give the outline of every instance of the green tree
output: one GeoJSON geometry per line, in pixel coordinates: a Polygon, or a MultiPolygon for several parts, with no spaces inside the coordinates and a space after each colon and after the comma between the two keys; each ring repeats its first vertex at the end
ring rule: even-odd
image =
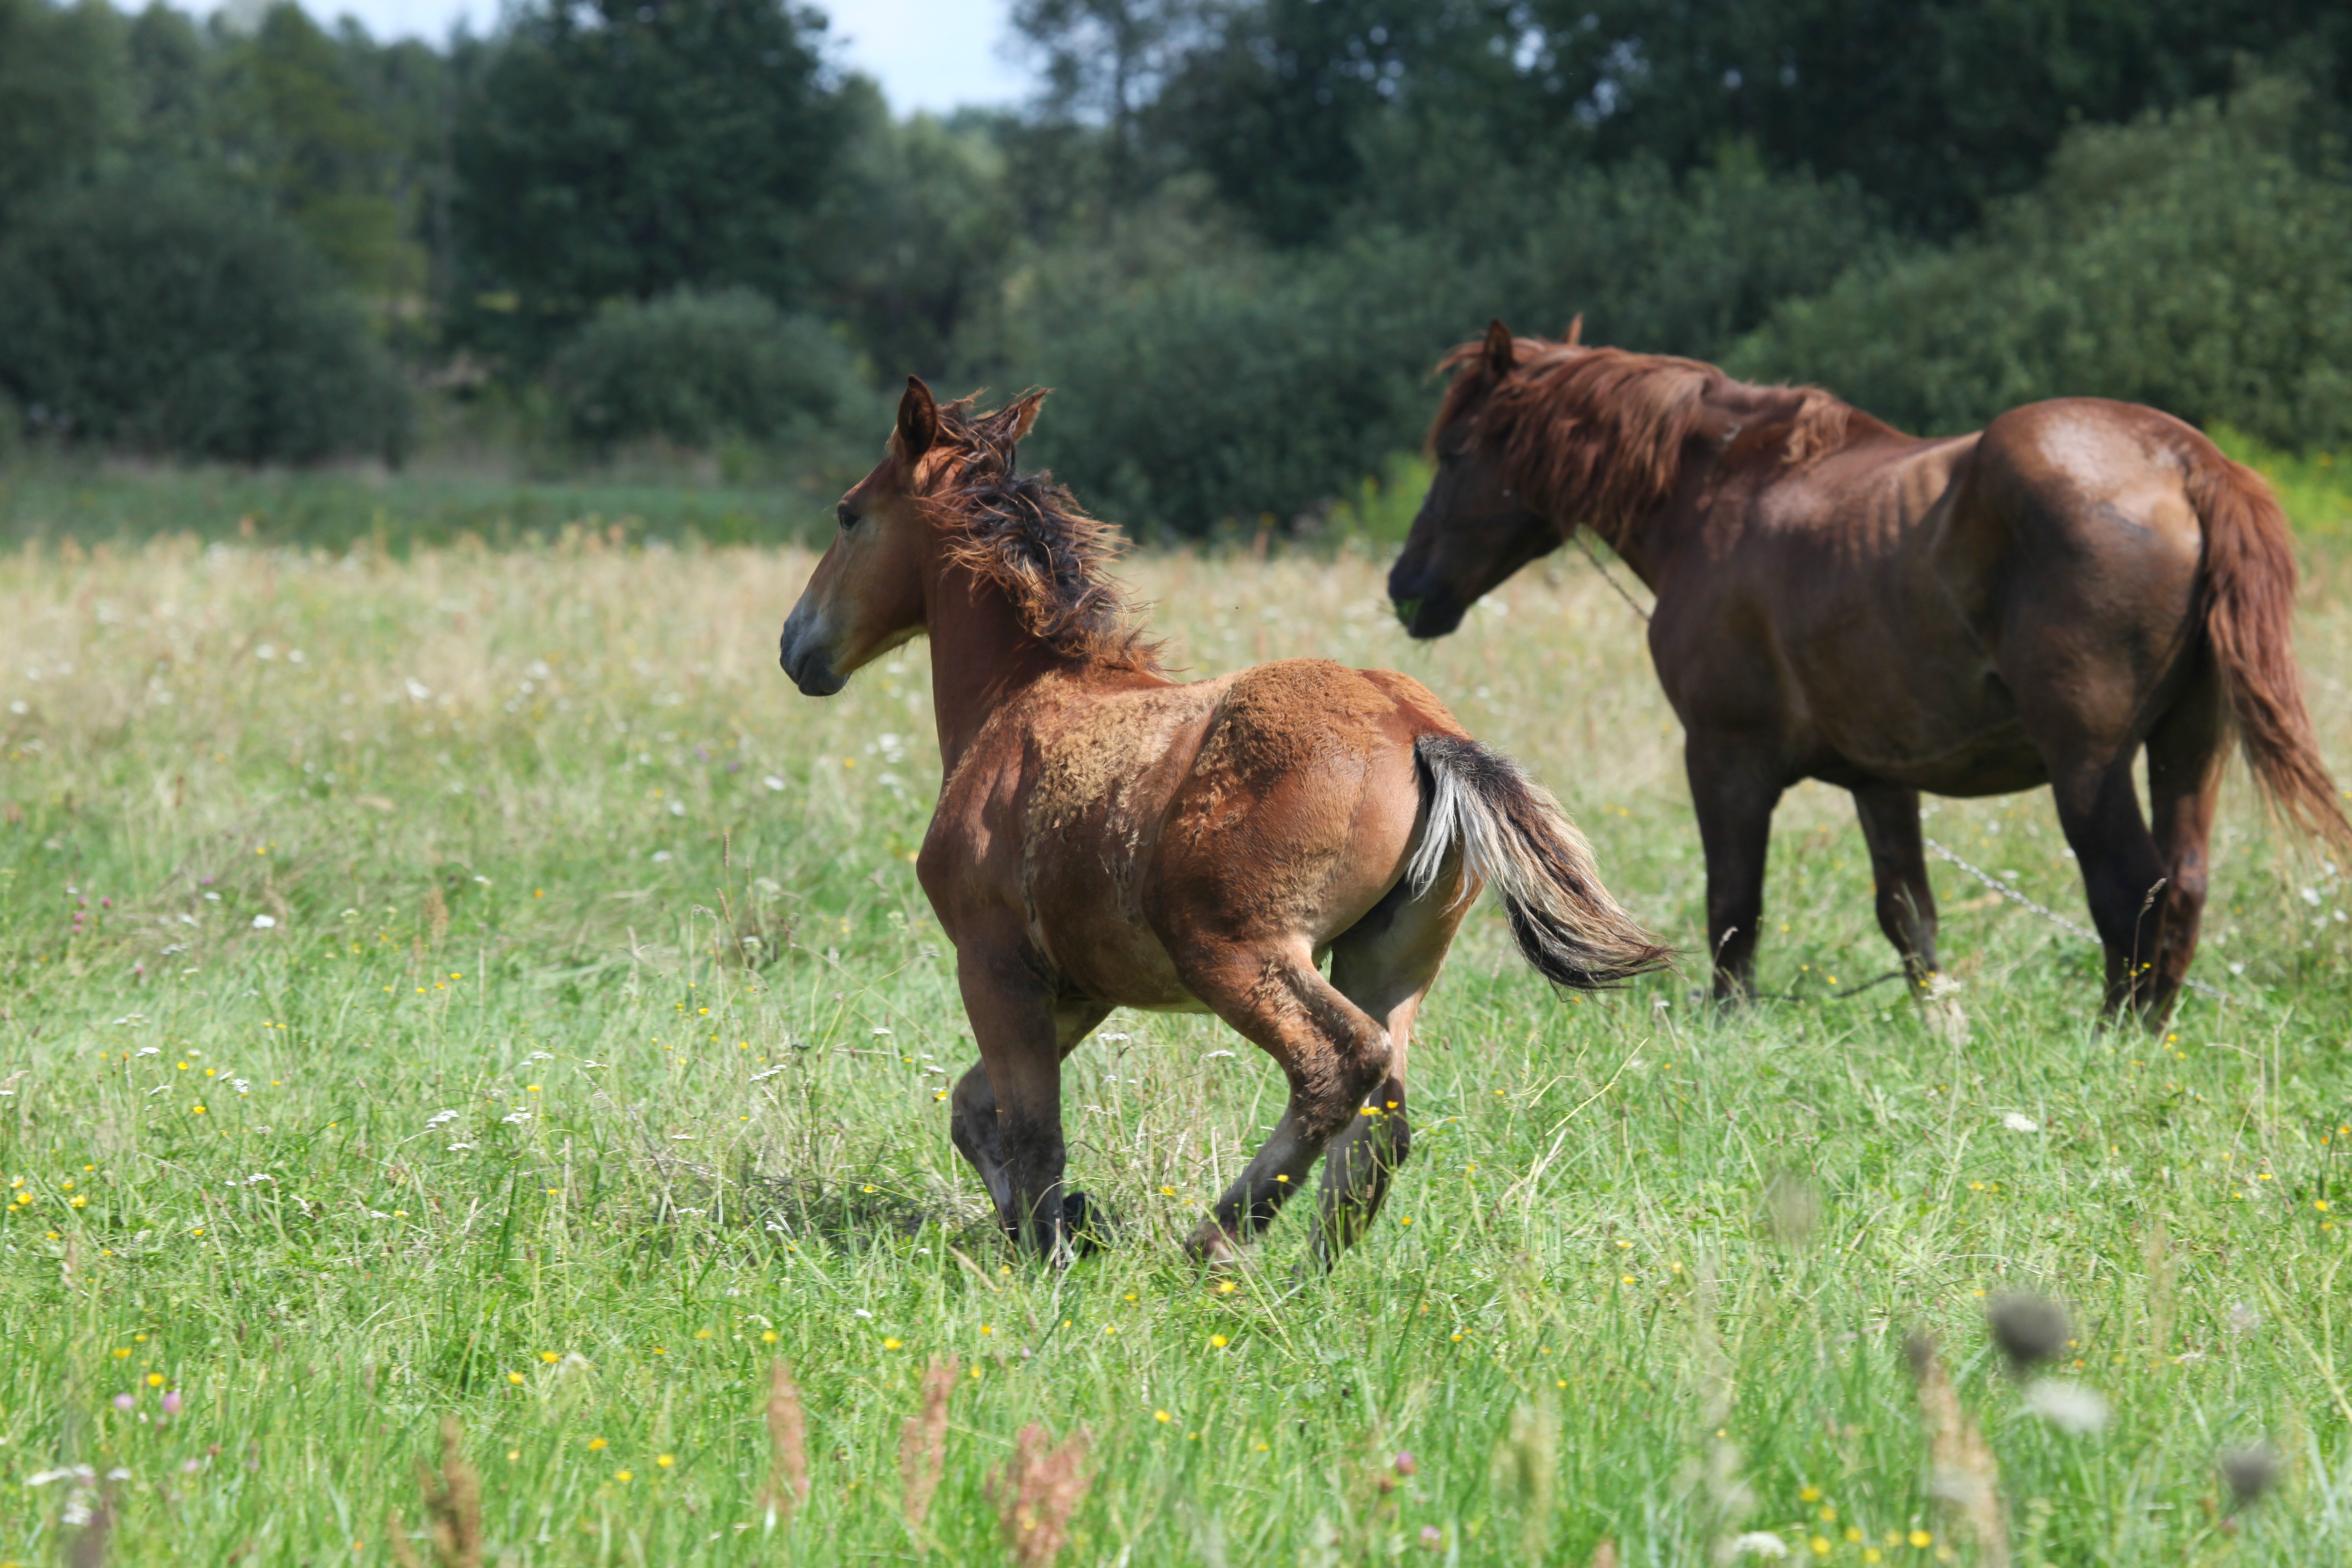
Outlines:
{"type": "Polygon", "coordinates": [[[461,110],[455,132],[456,228],[473,297],[469,334],[533,353],[611,299],[648,299],[678,287],[750,286],[782,301],[800,299],[809,284],[813,212],[824,195],[850,125],[820,50],[823,17],[781,0],[543,0],[519,12],[461,110]]]}
{"type": "Polygon", "coordinates": [[[2295,84],[2273,79],[2247,89],[2225,109],[2210,103],[2123,127],[2084,127],[2064,142],[2042,188],[1995,206],[1983,235],[1949,247],[1860,266],[1823,295],[1784,303],[1736,355],[1735,365],[1754,374],[1816,380],[1896,424],[1930,434],[1972,429],[2011,405],[2056,395],[2097,395],[2149,403],[2197,423],[2231,422],[2275,447],[2331,447],[2352,442],[2352,187],[2340,159],[2295,154],[2308,139],[2309,104],[2295,84]]]}
{"type": "Polygon", "coordinates": [[[121,136],[127,117],[121,54],[123,27],[118,16],[101,0],[86,0],[66,8],[40,0],[0,0],[0,220],[47,188],[89,178],[121,136]]]}
{"type": "Polygon", "coordinates": [[[218,117],[226,163],[259,186],[352,283],[380,298],[415,293],[424,283],[423,253],[417,243],[418,205],[409,169],[420,152],[415,132],[373,80],[379,51],[354,22],[331,36],[293,4],[279,4],[268,10],[252,37],[231,44],[223,61],[218,117]]]}
{"type": "Polygon", "coordinates": [[[965,114],[945,121],[925,115],[894,122],[871,83],[854,78],[844,92],[856,112],[857,128],[815,220],[823,242],[814,263],[823,298],[888,380],[911,372],[931,377],[949,374],[955,334],[999,279],[1015,245],[1017,212],[1003,151],[988,116],[965,114]]]}
{"type": "Polygon", "coordinates": [[[333,273],[297,229],[253,201],[186,178],[134,175],[54,194],[21,213],[0,248],[0,386],[36,431],[61,440],[158,454],[247,462],[309,462],[352,450],[395,456],[406,434],[405,386],[333,273]]]}

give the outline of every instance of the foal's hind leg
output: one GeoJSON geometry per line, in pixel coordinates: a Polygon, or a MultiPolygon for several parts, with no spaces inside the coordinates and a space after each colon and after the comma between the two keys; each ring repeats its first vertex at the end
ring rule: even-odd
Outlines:
{"type": "Polygon", "coordinates": [[[1409,1156],[1410,1138],[1406,1089],[1408,1048],[1412,1023],[1470,904],[1460,896],[1458,857],[1431,888],[1416,899],[1402,883],[1332,945],[1330,973],[1331,984],[1386,1029],[1391,1053],[1388,1071],[1348,1126],[1328,1147],[1319,1193],[1313,1256],[1324,1268],[1364,1234],[1384,1202],[1392,1174],[1409,1156]]]}
{"type": "Polygon", "coordinates": [[[1276,1059],[1291,1083],[1290,1100],[1276,1128],[1195,1231],[1187,1247],[1196,1256],[1213,1262],[1235,1259],[1238,1247],[1264,1228],[1300,1186],[1314,1163],[1390,1073],[1391,1052],[1385,1028],[1324,980],[1304,943],[1291,938],[1260,945],[1219,944],[1179,962],[1187,990],[1276,1059]]]}
{"type": "Polygon", "coordinates": [[[2208,843],[2221,782],[2226,737],[2224,695],[2218,677],[2209,668],[2200,671],[2153,730],[2147,742],[2148,774],[2155,841],[2168,879],[2158,901],[2152,986],[2147,987],[2147,1008],[2152,1025],[2168,1016],[2197,949],[2209,879],[2208,843]]]}

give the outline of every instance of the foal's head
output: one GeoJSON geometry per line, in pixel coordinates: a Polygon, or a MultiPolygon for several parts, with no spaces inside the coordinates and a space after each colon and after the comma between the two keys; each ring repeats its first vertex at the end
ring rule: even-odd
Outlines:
{"type": "Polygon", "coordinates": [[[910,376],[885,458],[837,506],[838,531],[782,627],[781,664],[805,695],[838,692],[853,671],[929,628],[934,590],[1003,593],[1026,637],[1056,657],[1140,667],[1150,663],[1150,648],[1126,626],[1125,600],[1105,570],[1117,547],[1114,531],[1084,513],[1049,475],[1016,473],[1017,447],[1033,425],[1046,394],[1034,390],[996,411],[978,414],[968,398],[940,405],[921,380],[910,376]]]}

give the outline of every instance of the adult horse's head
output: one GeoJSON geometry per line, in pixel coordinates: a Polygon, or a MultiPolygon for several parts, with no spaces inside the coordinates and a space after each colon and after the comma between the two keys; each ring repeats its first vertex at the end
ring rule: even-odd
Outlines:
{"type": "MultiPolygon", "coordinates": [[[[1546,345],[1522,344],[1496,320],[1481,341],[1455,348],[1441,364],[1454,373],[1429,439],[1437,471],[1389,579],[1389,593],[1400,620],[1413,637],[1429,639],[1454,631],[1471,605],[1521,567],[1561,543],[1562,531],[1531,504],[1523,486],[1515,482],[1504,432],[1489,416],[1497,393],[1517,374],[1523,358],[1546,345]]],[[[1579,330],[1572,327],[1563,347],[1575,347],[1579,330]]]]}
{"type": "Polygon", "coordinates": [[[927,629],[927,568],[940,552],[943,532],[958,524],[955,493],[982,475],[1011,476],[1018,441],[1029,431],[1045,394],[1034,392],[990,416],[972,417],[965,401],[940,407],[920,378],[909,377],[885,457],[836,506],[838,531],[782,629],[780,664],[804,695],[828,696],[839,691],[855,670],[927,629]]]}

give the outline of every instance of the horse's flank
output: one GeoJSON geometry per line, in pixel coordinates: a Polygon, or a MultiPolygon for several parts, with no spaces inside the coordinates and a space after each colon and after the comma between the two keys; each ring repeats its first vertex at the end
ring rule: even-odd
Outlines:
{"type": "Polygon", "coordinates": [[[1448,353],[1440,367],[1454,373],[1432,430],[1432,440],[1476,405],[1482,437],[1498,443],[1507,469],[1533,508],[1549,516],[1575,519],[1619,548],[1676,491],[1693,437],[1711,427],[1721,446],[1718,468],[1801,467],[1885,426],[1819,387],[1764,387],[1735,380],[1713,365],[1688,359],[1522,338],[1512,341],[1517,373],[1496,384],[1489,371],[1486,344],[1473,341],[1448,353]]]}

